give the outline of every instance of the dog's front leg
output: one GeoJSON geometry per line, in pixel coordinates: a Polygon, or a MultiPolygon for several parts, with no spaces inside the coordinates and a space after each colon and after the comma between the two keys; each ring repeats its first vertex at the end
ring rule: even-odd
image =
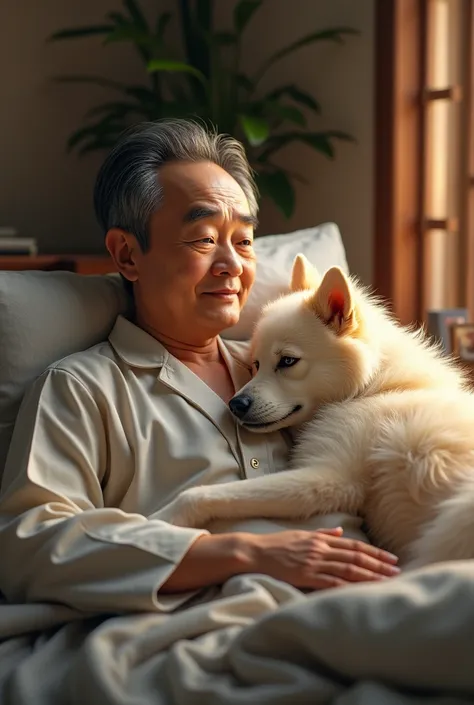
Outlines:
{"type": "Polygon", "coordinates": [[[286,471],[256,479],[192,488],[183,492],[169,505],[155,516],[180,526],[203,527],[212,520],[261,518],[276,519],[306,519],[317,513],[325,514],[340,511],[355,513],[360,509],[363,498],[363,487],[345,474],[339,474],[321,467],[313,467],[286,471]]]}

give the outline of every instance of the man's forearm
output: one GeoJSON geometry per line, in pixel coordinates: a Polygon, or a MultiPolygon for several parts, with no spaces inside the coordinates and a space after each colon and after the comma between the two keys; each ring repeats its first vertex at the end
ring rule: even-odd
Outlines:
{"type": "Polygon", "coordinates": [[[253,556],[254,552],[253,547],[255,537],[249,534],[233,533],[226,534],[207,535],[199,537],[192,545],[172,574],[160,589],[160,593],[174,593],[188,591],[221,584],[234,575],[251,572],[254,562],[253,556]]]}
{"type": "MultiPolygon", "coordinates": [[[[12,603],[37,602],[63,603],[80,610],[91,612],[118,612],[155,611],[161,609],[156,600],[156,589],[169,575],[170,570],[202,534],[198,531],[183,529],[111,508],[93,509],[73,514],[69,505],[56,502],[33,508],[19,515],[0,513],[0,552],[2,563],[0,571],[0,589],[12,603]]],[[[29,494],[14,496],[12,502],[27,501],[29,494]]]]}
{"type": "Polygon", "coordinates": [[[396,565],[396,557],[364,542],[344,538],[342,528],[324,529],[316,531],[290,530],[265,534],[235,533],[202,536],[196,539],[175,570],[160,590],[168,594],[194,590],[213,585],[219,585],[235,575],[246,573],[262,573],[301,589],[319,589],[339,586],[353,582],[378,580],[396,576],[400,572],[396,565]]]}

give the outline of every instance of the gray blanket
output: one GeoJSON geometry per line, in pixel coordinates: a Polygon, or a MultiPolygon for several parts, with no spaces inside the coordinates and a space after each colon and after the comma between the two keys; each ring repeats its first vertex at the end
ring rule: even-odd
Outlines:
{"type": "Polygon", "coordinates": [[[376,584],[365,584],[307,595],[268,577],[257,575],[235,577],[218,590],[206,591],[190,601],[185,609],[170,615],[149,614],[85,616],[65,607],[52,605],[0,606],[0,704],[5,705],[239,705],[315,705],[319,703],[362,705],[396,705],[427,702],[439,705],[474,702],[474,560],[436,566],[376,584]]]}

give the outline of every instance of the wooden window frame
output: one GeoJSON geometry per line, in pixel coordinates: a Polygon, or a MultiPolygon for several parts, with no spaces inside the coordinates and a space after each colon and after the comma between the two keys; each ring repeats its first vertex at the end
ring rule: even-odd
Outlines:
{"type": "Polygon", "coordinates": [[[374,183],[374,289],[387,300],[398,319],[404,323],[423,322],[426,314],[424,296],[426,234],[432,229],[460,231],[460,269],[458,299],[459,305],[474,309],[474,107],[473,103],[474,49],[474,0],[465,0],[470,19],[462,25],[466,33],[463,43],[465,47],[463,85],[426,91],[428,83],[426,65],[430,0],[378,0],[375,4],[375,148],[374,183]],[[426,210],[426,111],[428,102],[439,99],[462,100],[464,104],[462,130],[463,142],[460,180],[462,195],[458,216],[432,220],[426,210]]]}
{"type": "Polygon", "coordinates": [[[374,181],[375,188],[374,229],[374,285],[376,292],[388,301],[397,317],[404,323],[419,320],[421,316],[421,302],[422,258],[420,213],[423,190],[422,114],[419,108],[419,98],[425,69],[422,59],[424,53],[421,44],[424,0],[380,0],[375,3],[376,10],[375,27],[375,158],[374,181]]]}
{"type": "Polygon", "coordinates": [[[465,107],[462,126],[463,143],[462,150],[463,155],[461,187],[464,196],[460,215],[461,219],[461,231],[463,238],[462,243],[465,255],[465,265],[460,282],[461,294],[464,304],[469,310],[472,319],[474,312],[474,0],[468,0],[468,17],[464,27],[465,34],[464,41],[465,51],[463,61],[465,68],[464,84],[465,88],[465,107]]]}

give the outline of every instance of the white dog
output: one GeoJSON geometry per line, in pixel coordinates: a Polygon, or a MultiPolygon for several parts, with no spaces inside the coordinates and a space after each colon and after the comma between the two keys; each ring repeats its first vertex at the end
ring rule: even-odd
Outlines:
{"type": "Polygon", "coordinates": [[[303,519],[320,513],[345,512],[362,515],[374,543],[400,556],[400,561],[413,567],[442,560],[474,558],[474,399],[463,371],[424,338],[422,331],[414,332],[397,324],[381,304],[338,268],[329,269],[321,280],[302,255],[297,257],[292,271],[291,293],[266,306],[251,343],[256,375],[230,402],[230,408],[242,425],[259,433],[290,426],[296,427],[296,442],[289,470],[260,478],[186,490],[164,510],[165,518],[186,526],[203,526],[211,520],[260,518],[303,519]]]}

